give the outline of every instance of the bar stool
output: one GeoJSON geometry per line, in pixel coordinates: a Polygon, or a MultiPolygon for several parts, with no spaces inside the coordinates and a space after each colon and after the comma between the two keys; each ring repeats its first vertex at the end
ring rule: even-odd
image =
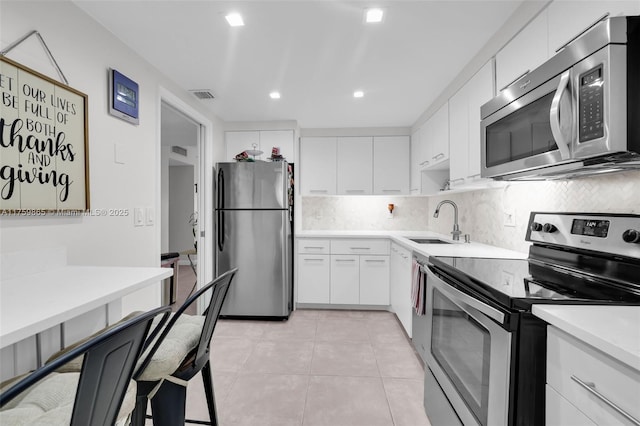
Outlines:
{"type": "Polygon", "coordinates": [[[170,267],[174,269],[173,275],[169,278],[169,288],[167,292],[166,287],[163,292],[164,298],[163,303],[168,304],[172,304],[176,303],[176,297],[179,280],[178,279],[178,264],[180,257],[180,253],[176,252],[170,252],[161,254],[161,267],[170,267]],[[167,301],[168,299],[168,303],[164,303],[167,301]]]}

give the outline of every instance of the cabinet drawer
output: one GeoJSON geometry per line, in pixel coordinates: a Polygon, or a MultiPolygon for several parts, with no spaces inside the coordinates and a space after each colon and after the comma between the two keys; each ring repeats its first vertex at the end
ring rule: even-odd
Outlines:
{"type": "Polygon", "coordinates": [[[388,255],[390,251],[390,244],[389,240],[381,239],[340,239],[331,241],[331,254],[348,254],[371,255],[388,255]]]}
{"type": "Polygon", "coordinates": [[[314,239],[298,239],[298,254],[329,254],[330,250],[330,240],[314,239]]]}
{"type": "Polygon", "coordinates": [[[546,402],[545,422],[546,426],[595,426],[595,424],[580,411],[563,397],[556,392],[553,388],[546,384],[545,393],[546,402]]]}
{"type": "Polygon", "coordinates": [[[553,326],[549,326],[547,336],[547,383],[596,424],[633,424],[618,411],[615,407],[640,421],[640,405],[637,400],[640,393],[640,372],[635,370],[553,326]]]}

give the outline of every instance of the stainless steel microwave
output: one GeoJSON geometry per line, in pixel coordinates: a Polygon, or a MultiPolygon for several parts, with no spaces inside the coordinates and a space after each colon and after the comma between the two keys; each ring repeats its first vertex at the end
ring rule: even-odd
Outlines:
{"type": "Polygon", "coordinates": [[[598,23],[538,68],[520,78],[504,90],[496,97],[481,107],[482,177],[509,180],[529,180],[565,177],[640,167],[640,16],[608,18],[598,23]]]}

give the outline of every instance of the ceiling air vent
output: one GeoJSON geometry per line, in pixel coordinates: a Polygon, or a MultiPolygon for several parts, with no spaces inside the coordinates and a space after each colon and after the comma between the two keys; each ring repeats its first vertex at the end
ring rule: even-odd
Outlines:
{"type": "Polygon", "coordinates": [[[215,97],[211,91],[207,89],[201,89],[197,90],[190,90],[190,92],[194,94],[198,99],[204,100],[215,99],[215,97]]]}
{"type": "Polygon", "coordinates": [[[187,149],[184,148],[179,146],[172,146],[171,150],[172,152],[185,157],[187,156],[187,149]]]}

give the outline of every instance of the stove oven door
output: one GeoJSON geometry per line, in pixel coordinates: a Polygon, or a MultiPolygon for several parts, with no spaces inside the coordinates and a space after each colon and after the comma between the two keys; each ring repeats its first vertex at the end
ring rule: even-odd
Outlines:
{"type": "MultiPolygon", "coordinates": [[[[430,324],[427,337],[430,347],[427,353],[427,365],[461,421],[466,425],[500,426],[508,424],[509,404],[509,386],[512,334],[499,325],[504,322],[504,314],[498,310],[483,303],[451,286],[427,269],[426,314],[430,324]]],[[[427,402],[427,414],[429,414],[429,407],[427,402]]]]}

